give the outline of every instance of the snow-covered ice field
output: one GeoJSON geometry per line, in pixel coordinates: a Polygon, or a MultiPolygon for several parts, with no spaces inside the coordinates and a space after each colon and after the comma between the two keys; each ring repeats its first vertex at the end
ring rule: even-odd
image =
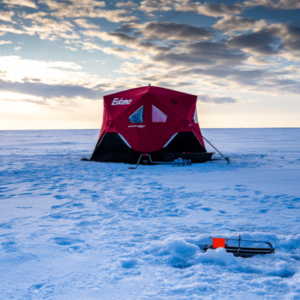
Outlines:
{"type": "Polygon", "coordinates": [[[89,157],[96,143],[99,130],[23,131],[0,131],[0,299],[187,299],[300,299],[300,129],[203,129],[203,135],[225,154],[231,157],[231,165],[222,160],[184,167],[162,166],[140,166],[135,170],[130,170],[126,164],[109,164],[79,161],[83,157],[89,157]],[[237,258],[221,249],[205,253],[200,247],[210,242],[209,236],[231,237],[236,238],[241,233],[243,238],[270,241],[276,249],[276,254],[247,258],[237,258]]]}

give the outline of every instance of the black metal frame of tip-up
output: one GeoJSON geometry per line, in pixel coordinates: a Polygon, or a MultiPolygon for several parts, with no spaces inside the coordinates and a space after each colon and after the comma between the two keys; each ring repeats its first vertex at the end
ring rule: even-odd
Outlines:
{"type": "Polygon", "coordinates": [[[208,143],[224,158],[229,164],[230,162],[229,157],[226,157],[214,146],[201,134],[202,133],[198,131],[191,125],[193,124],[189,123],[186,119],[186,121],[192,129],[196,132],[208,143]]]}
{"type": "Polygon", "coordinates": [[[243,258],[251,257],[255,255],[264,254],[270,254],[275,252],[275,248],[273,248],[272,244],[268,242],[258,241],[247,240],[243,240],[241,239],[241,235],[239,235],[239,239],[216,238],[212,238],[213,242],[212,245],[206,245],[204,249],[206,251],[209,249],[214,250],[221,247],[225,248],[226,252],[231,253],[235,256],[245,257],[243,258]],[[269,246],[268,248],[246,247],[241,247],[241,242],[254,243],[258,243],[265,244],[269,246]],[[226,241],[238,241],[238,246],[229,246],[226,241]]]}

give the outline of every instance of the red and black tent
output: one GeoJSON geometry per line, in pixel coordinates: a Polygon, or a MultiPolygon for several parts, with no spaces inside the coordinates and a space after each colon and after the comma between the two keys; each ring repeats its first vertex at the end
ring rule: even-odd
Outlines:
{"type": "Polygon", "coordinates": [[[150,154],[153,161],[170,162],[177,158],[190,159],[193,163],[200,162],[204,162],[211,159],[212,153],[207,153],[198,122],[197,117],[196,106],[197,96],[154,86],[148,86],[132,89],[105,96],[104,97],[104,107],[102,128],[94,151],[90,160],[104,162],[118,162],[136,164],[141,154],[150,154]]]}

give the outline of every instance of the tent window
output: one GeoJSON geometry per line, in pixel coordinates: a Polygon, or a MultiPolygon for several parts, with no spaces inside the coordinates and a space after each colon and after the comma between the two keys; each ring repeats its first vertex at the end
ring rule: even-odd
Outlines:
{"type": "Polygon", "coordinates": [[[157,123],[165,123],[167,119],[167,116],[157,108],[156,107],[152,105],[152,122],[157,123]]]}
{"type": "Polygon", "coordinates": [[[143,123],[143,106],[141,107],[129,117],[130,124],[131,123],[143,123]]]}
{"type": "Polygon", "coordinates": [[[193,119],[195,123],[198,123],[197,112],[196,108],[195,111],[193,119]]]}

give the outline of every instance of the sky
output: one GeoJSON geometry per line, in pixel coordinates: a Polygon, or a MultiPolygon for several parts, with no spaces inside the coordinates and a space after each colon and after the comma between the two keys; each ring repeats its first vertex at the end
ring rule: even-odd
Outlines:
{"type": "Polygon", "coordinates": [[[103,95],[150,84],[198,95],[197,109],[200,126],[204,128],[285,127],[300,127],[300,0],[294,0],[199,1],[185,0],[101,1],[91,0],[0,0],[0,129],[99,129],[102,123],[103,95]]]}

